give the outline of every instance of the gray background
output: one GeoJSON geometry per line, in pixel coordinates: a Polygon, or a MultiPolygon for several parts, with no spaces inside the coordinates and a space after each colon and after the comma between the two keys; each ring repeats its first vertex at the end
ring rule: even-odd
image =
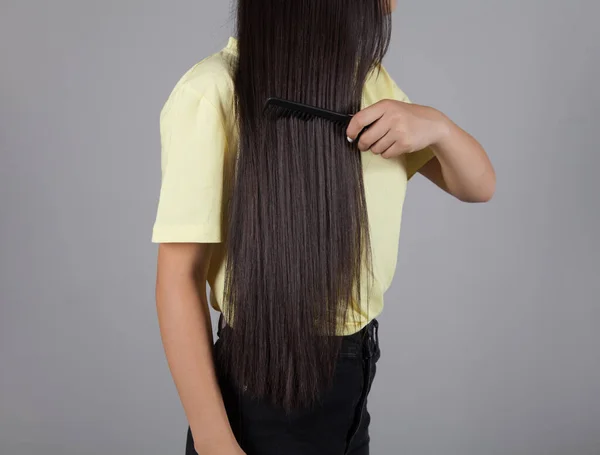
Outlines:
{"type": "MultiPolygon", "coordinates": [[[[436,106],[477,137],[489,152],[498,174],[498,193],[488,205],[467,205],[451,199],[420,176],[410,183],[404,217],[397,274],[380,319],[381,361],[370,401],[373,454],[447,455],[600,455],[600,286],[598,177],[599,75],[597,19],[600,11],[597,1],[505,0],[491,3],[477,0],[399,1],[392,46],[384,64],[414,102],[436,106]]],[[[154,305],[155,247],[149,242],[159,189],[158,112],[177,79],[194,63],[225,45],[233,25],[229,1],[159,1],[1,0],[0,13],[0,455],[183,454],[186,424],[160,345],[154,305]]]]}

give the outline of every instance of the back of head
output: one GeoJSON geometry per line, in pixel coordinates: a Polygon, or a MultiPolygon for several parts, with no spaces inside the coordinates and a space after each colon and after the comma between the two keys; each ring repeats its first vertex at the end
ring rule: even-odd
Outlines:
{"type": "Polygon", "coordinates": [[[391,29],[387,0],[238,0],[238,57],[235,70],[236,113],[240,140],[228,216],[226,289],[225,293],[233,328],[223,353],[225,365],[232,378],[254,395],[265,397],[287,409],[313,404],[321,389],[331,382],[340,338],[331,336],[346,319],[349,306],[359,303],[361,275],[371,268],[368,218],[363,183],[360,152],[347,143],[343,128],[320,119],[306,121],[294,118],[269,119],[261,114],[266,99],[275,96],[345,113],[360,111],[363,87],[369,72],[377,67],[387,50],[391,29]]]}

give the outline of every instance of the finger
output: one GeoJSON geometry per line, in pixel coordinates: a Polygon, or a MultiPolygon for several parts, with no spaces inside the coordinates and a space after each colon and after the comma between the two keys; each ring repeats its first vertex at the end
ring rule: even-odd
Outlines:
{"type": "Polygon", "coordinates": [[[398,141],[395,141],[385,150],[380,154],[381,157],[386,159],[389,158],[402,155],[403,153],[401,149],[398,145],[398,141]]]}
{"type": "Polygon", "coordinates": [[[383,116],[386,110],[385,103],[378,102],[360,111],[353,116],[347,128],[346,133],[350,142],[354,141],[363,128],[374,122],[383,116]]]}
{"type": "Polygon", "coordinates": [[[385,155],[383,154],[389,151],[396,142],[396,139],[393,134],[388,133],[377,141],[370,149],[373,154],[381,155],[385,158],[389,158],[389,152],[385,155]]]}
{"type": "Polygon", "coordinates": [[[388,121],[387,123],[383,117],[375,122],[361,133],[358,137],[358,143],[357,143],[359,150],[364,151],[370,150],[372,146],[389,132],[391,128],[388,121]]]}

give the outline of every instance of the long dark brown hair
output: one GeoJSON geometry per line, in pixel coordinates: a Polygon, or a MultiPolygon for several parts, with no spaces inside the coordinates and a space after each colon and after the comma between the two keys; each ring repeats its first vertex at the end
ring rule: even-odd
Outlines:
{"type": "Polygon", "coordinates": [[[370,72],[380,64],[388,48],[391,30],[388,0],[238,0],[237,23],[238,54],[234,79],[237,122],[240,140],[228,209],[227,260],[225,283],[226,317],[232,327],[221,353],[223,365],[238,386],[254,396],[265,398],[287,410],[316,404],[322,390],[331,384],[341,339],[336,330],[345,325],[350,308],[366,297],[363,277],[372,275],[370,239],[360,150],[346,141],[345,129],[320,119],[308,121],[291,118],[270,119],[262,113],[267,97],[276,96],[345,113],[354,113],[360,110],[364,83],[370,72]]]}

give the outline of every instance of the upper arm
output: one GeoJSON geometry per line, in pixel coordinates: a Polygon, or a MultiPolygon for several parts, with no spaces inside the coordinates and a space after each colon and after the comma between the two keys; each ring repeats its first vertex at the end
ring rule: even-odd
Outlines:
{"type": "Polygon", "coordinates": [[[449,190],[444,179],[441,166],[439,160],[435,157],[427,162],[417,171],[424,176],[433,183],[446,192],[450,194],[449,190]]]}
{"type": "Polygon", "coordinates": [[[161,112],[160,119],[161,161],[161,184],[155,220],[152,232],[152,243],[159,243],[157,270],[157,296],[183,292],[194,281],[196,285],[205,286],[212,249],[210,244],[222,242],[222,211],[224,163],[227,143],[221,115],[209,100],[184,83],[179,83],[172,91],[161,112]]]}
{"type": "Polygon", "coordinates": [[[159,245],[158,251],[157,270],[157,290],[166,287],[174,287],[183,282],[189,283],[192,279],[201,285],[206,282],[212,249],[212,245],[207,243],[164,243],[159,245]]]}

